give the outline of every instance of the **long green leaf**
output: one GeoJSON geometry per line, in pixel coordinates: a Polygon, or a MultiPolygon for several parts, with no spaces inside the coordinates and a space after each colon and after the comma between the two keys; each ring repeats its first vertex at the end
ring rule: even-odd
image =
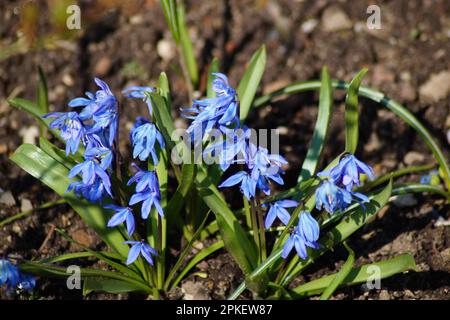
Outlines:
{"type": "Polygon", "coordinates": [[[363,77],[367,72],[367,69],[362,69],[352,80],[348,88],[346,97],[345,102],[345,127],[346,147],[346,151],[355,154],[358,143],[359,129],[359,122],[358,97],[359,88],[363,77]]]}
{"type": "Polygon", "coordinates": [[[207,205],[215,215],[216,217],[221,235],[227,249],[232,255],[243,271],[246,274],[250,273],[256,265],[257,258],[256,249],[253,243],[249,239],[240,224],[215,186],[209,178],[204,168],[198,165],[198,171],[195,182],[198,189],[199,194],[207,205]]]}
{"type": "Polygon", "coordinates": [[[264,44],[254,53],[246,70],[240,82],[237,90],[240,101],[240,117],[241,121],[245,121],[251,106],[258,87],[263,75],[265,67],[266,61],[266,50],[264,44]]]}
{"type": "MultiPolygon", "coordinates": [[[[409,271],[418,271],[413,257],[409,254],[404,254],[394,258],[375,263],[365,265],[360,267],[354,268],[350,271],[340,285],[342,287],[355,285],[367,282],[369,280],[374,278],[374,270],[379,271],[380,280],[394,275],[399,273],[403,273],[409,271]]],[[[325,289],[330,286],[331,283],[336,276],[336,274],[332,274],[327,276],[314,280],[299,286],[292,290],[291,293],[295,298],[299,298],[319,294],[325,289]]]]}
{"type": "Polygon", "coordinates": [[[120,280],[112,279],[106,279],[86,278],[83,283],[83,289],[82,294],[85,296],[92,292],[105,292],[115,294],[125,293],[132,292],[146,292],[142,287],[133,283],[128,282],[120,280]]]}
{"type": "Polygon", "coordinates": [[[177,7],[177,13],[179,34],[183,57],[186,64],[191,81],[194,86],[198,83],[198,69],[191,40],[186,26],[185,15],[185,11],[184,6],[180,3],[177,7]]]}
{"type": "MultiPolygon", "coordinates": [[[[46,79],[43,71],[41,67],[39,66],[38,68],[39,78],[37,90],[37,100],[38,106],[41,112],[44,114],[48,113],[48,91],[46,79]]],[[[41,123],[40,130],[40,134],[41,136],[45,136],[47,130],[47,126],[42,124],[41,123]]]]}
{"type": "Polygon", "coordinates": [[[207,98],[213,98],[215,97],[215,93],[212,88],[212,83],[215,77],[214,77],[213,73],[215,73],[219,72],[219,61],[215,56],[208,67],[207,84],[207,98]]]}
{"type": "Polygon", "coordinates": [[[337,273],[331,282],[321,295],[320,300],[328,300],[332,295],[335,291],[342,283],[346,278],[351,271],[355,261],[355,254],[353,250],[344,242],[345,247],[349,253],[349,255],[346,261],[339,272],[337,273]]]}
{"type": "Polygon", "coordinates": [[[100,206],[89,202],[86,200],[78,197],[71,192],[67,193],[66,191],[71,181],[68,177],[69,170],[42,150],[36,146],[28,144],[22,144],[16,151],[10,159],[33,176],[51,188],[69,203],[74,210],[80,215],[87,225],[93,229],[110,247],[119,253],[125,258],[128,253],[128,247],[122,243],[126,240],[116,228],[107,228],[108,211],[100,206]]]}
{"type": "Polygon", "coordinates": [[[176,43],[179,43],[180,36],[179,33],[177,16],[176,1],[177,0],[161,0],[161,3],[165,17],[166,20],[168,24],[169,28],[176,43]]]}
{"type": "MultiPolygon", "coordinates": [[[[447,190],[450,190],[450,170],[448,160],[438,145],[429,132],[411,112],[400,104],[386,96],[380,92],[364,86],[360,86],[359,91],[359,95],[378,103],[392,111],[396,115],[410,125],[419,135],[433,153],[441,168],[443,173],[443,177],[446,183],[447,190]]],[[[320,89],[321,84],[320,81],[310,81],[306,82],[297,82],[258,98],[254,100],[253,107],[259,107],[265,105],[274,98],[278,96],[320,89]]],[[[340,90],[347,90],[349,84],[343,81],[333,80],[332,83],[333,88],[340,90]]]]}
{"type": "Polygon", "coordinates": [[[327,137],[333,106],[333,91],[331,85],[330,77],[327,69],[325,66],[322,70],[321,79],[321,83],[318,113],[316,124],[309,148],[302,166],[300,174],[298,178],[298,183],[309,178],[315,174],[327,137]]]}

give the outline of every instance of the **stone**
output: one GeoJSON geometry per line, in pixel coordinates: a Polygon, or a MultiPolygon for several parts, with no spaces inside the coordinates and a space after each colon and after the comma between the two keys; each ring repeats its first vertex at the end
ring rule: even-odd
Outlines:
{"type": "Polygon", "coordinates": [[[319,21],[315,19],[309,19],[307,20],[301,24],[301,29],[305,34],[309,34],[313,32],[317,25],[318,25],[319,21]]]}
{"type": "Polygon", "coordinates": [[[111,68],[112,64],[112,62],[110,58],[106,57],[103,57],[99,59],[95,65],[94,70],[94,74],[99,77],[102,77],[108,74],[111,68]]]}
{"type": "Polygon", "coordinates": [[[21,199],[21,210],[22,212],[32,210],[33,208],[31,201],[28,199],[25,198],[21,199]]]}
{"type": "Polygon", "coordinates": [[[2,204],[10,207],[15,205],[16,203],[14,198],[11,192],[9,191],[2,191],[4,192],[0,192],[0,204],[2,204]]]}
{"type": "Polygon", "coordinates": [[[436,102],[447,97],[450,93],[450,70],[445,70],[438,73],[432,74],[426,82],[420,86],[419,91],[420,99],[426,102],[436,102]]]}
{"type": "Polygon", "coordinates": [[[326,9],[323,13],[321,22],[323,31],[329,32],[333,32],[338,31],[351,29],[353,25],[349,17],[340,7],[336,6],[331,6],[326,9]]]}
{"type": "Polygon", "coordinates": [[[391,297],[388,291],[386,290],[381,290],[381,291],[379,295],[379,299],[382,300],[390,300],[391,297]]]}
{"type": "Polygon", "coordinates": [[[176,49],[174,45],[171,40],[166,39],[162,39],[158,41],[157,45],[156,50],[158,54],[162,59],[163,61],[167,62],[171,60],[175,57],[176,53],[176,49]]]}
{"type": "Polygon", "coordinates": [[[405,156],[403,160],[405,164],[409,166],[412,165],[416,165],[420,164],[425,160],[425,156],[421,153],[414,151],[409,151],[405,156]]]}
{"type": "Polygon", "coordinates": [[[38,127],[33,125],[34,126],[26,127],[20,129],[19,134],[22,138],[23,139],[23,143],[31,144],[35,144],[36,142],[36,140],[39,136],[39,129],[38,127]]]}
{"type": "Polygon", "coordinates": [[[412,207],[417,205],[418,203],[417,199],[411,194],[403,194],[405,195],[400,195],[393,197],[393,204],[398,207],[412,207]]]}
{"type": "Polygon", "coordinates": [[[182,284],[182,288],[181,289],[184,296],[183,297],[184,300],[211,300],[211,298],[209,294],[206,289],[205,289],[201,283],[191,281],[187,281],[182,284]]]}

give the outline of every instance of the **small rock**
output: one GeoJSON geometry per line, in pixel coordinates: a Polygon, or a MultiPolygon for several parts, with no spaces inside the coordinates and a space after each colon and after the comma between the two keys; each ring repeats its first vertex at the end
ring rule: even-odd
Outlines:
{"type": "Polygon", "coordinates": [[[284,126],[281,126],[277,128],[278,134],[281,135],[287,135],[289,131],[288,127],[284,126]]]}
{"type": "Polygon", "coordinates": [[[447,220],[445,219],[441,216],[440,215],[436,221],[435,220],[434,226],[437,227],[446,227],[450,226],[450,220],[447,220]]]}
{"type": "Polygon", "coordinates": [[[139,15],[135,15],[130,18],[130,24],[134,25],[138,25],[143,23],[145,20],[143,15],[137,14],[139,15]]]}
{"type": "Polygon", "coordinates": [[[378,136],[374,130],[370,135],[368,143],[364,146],[365,151],[369,152],[373,152],[379,150],[382,146],[382,144],[378,136]]]}
{"type": "Polygon", "coordinates": [[[450,71],[446,70],[438,73],[432,74],[426,82],[420,86],[419,91],[420,97],[423,101],[428,102],[436,102],[444,98],[450,94],[450,71]]]}
{"type": "Polygon", "coordinates": [[[25,198],[21,199],[21,210],[22,212],[32,210],[33,208],[31,201],[28,199],[25,198]]]}
{"type": "Polygon", "coordinates": [[[390,300],[391,297],[388,291],[386,290],[381,290],[381,291],[379,295],[379,299],[382,300],[390,300]]]}
{"type": "Polygon", "coordinates": [[[415,298],[415,296],[413,292],[411,290],[407,289],[404,292],[404,296],[405,298],[409,298],[410,299],[415,298]]]}
{"type": "Polygon", "coordinates": [[[94,74],[100,77],[102,77],[108,74],[111,68],[112,64],[112,62],[110,58],[106,57],[103,57],[99,59],[94,68],[94,74]]]}
{"type": "Polygon", "coordinates": [[[422,154],[418,152],[414,151],[409,151],[405,156],[403,160],[405,164],[409,166],[412,165],[416,165],[421,163],[425,160],[425,156],[422,154]]]}
{"type": "Polygon", "coordinates": [[[406,194],[404,195],[400,195],[393,197],[393,201],[392,201],[394,205],[401,208],[404,207],[411,207],[417,205],[418,203],[417,199],[411,194],[406,194]]]}
{"type": "Polygon", "coordinates": [[[414,101],[416,98],[416,92],[413,86],[408,82],[402,82],[399,86],[400,94],[400,98],[402,101],[409,102],[414,101]]]}
{"type": "Polygon", "coordinates": [[[16,203],[14,198],[11,192],[9,191],[5,191],[0,193],[0,204],[2,204],[10,207],[15,205],[16,203]]]}
{"type": "Polygon", "coordinates": [[[19,224],[18,223],[14,223],[12,226],[12,231],[17,234],[20,235],[21,235],[22,231],[22,230],[19,224]]]}
{"type": "Polygon", "coordinates": [[[70,87],[74,85],[74,81],[71,75],[67,73],[65,74],[64,74],[62,78],[62,82],[67,86],[70,87]]]}
{"type": "Polygon", "coordinates": [[[23,143],[34,144],[36,143],[36,140],[39,136],[39,130],[37,126],[32,126],[28,127],[25,127],[21,129],[20,128],[19,134],[22,138],[23,139],[23,143]]]}
{"type": "Polygon", "coordinates": [[[162,60],[167,62],[171,60],[175,57],[176,53],[176,49],[172,41],[170,41],[166,39],[161,39],[157,44],[157,51],[158,55],[162,58],[162,60]]]}
{"type": "Polygon", "coordinates": [[[309,34],[312,33],[318,24],[318,20],[314,19],[309,19],[307,20],[301,24],[301,29],[305,34],[309,34]]]}
{"type": "Polygon", "coordinates": [[[327,32],[331,32],[352,29],[352,23],[350,19],[344,11],[337,6],[331,6],[325,10],[322,16],[322,29],[327,32]]]}
{"type": "Polygon", "coordinates": [[[211,298],[209,294],[206,289],[205,289],[201,283],[191,281],[187,281],[182,284],[182,289],[181,289],[184,295],[183,299],[186,300],[211,300],[211,298]]]}
{"type": "MultiPolygon", "coordinates": [[[[89,247],[94,243],[94,240],[92,236],[84,230],[83,229],[79,229],[70,233],[70,236],[78,243],[84,246],[89,247]]],[[[79,246],[75,244],[73,244],[73,249],[78,248],[79,246]]]]}

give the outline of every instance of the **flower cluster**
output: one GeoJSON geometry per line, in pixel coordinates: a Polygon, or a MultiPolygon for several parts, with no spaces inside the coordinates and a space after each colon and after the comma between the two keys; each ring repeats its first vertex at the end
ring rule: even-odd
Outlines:
{"type": "Polygon", "coordinates": [[[96,202],[101,201],[107,195],[112,198],[110,175],[112,170],[113,154],[113,145],[115,137],[117,133],[118,119],[118,104],[117,100],[106,83],[95,77],[95,83],[101,88],[96,93],[86,92],[87,98],[83,97],[79,97],[74,99],[69,102],[69,107],[83,107],[80,112],[71,111],[69,112],[55,112],[45,115],[44,118],[55,118],[50,124],[51,128],[60,130],[61,137],[66,143],[66,154],[76,154],[79,150],[80,143],[84,145],[84,159],[85,161],[73,167],[69,174],[69,178],[73,178],[81,174],[83,180],[74,182],[69,185],[68,191],[73,190],[76,194],[81,195],[92,202],[96,202]]]}
{"type": "Polygon", "coordinates": [[[329,170],[318,173],[318,176],[324,178],[321,184],[316,190],[316,208],[320,211],[323,207],[328,213],[332,214],[338,210],[344,210],[355,200],[361,203],[369,202],[369,198],[361,193],[353,191],[353,187],[361,185],[361,175],[363,174],[367,176],[370,180],[374,180],[374,173],[372,168],[358,159],[353,154],[345,154],[336,166],[329,170]]]}
{"type": "MultiPolygon", "coordinates": [[[[95,83],[101,88],[95,93],[87,92],[85,97],[79,97],[69,101],[69,107],[81,107],[80,112],[56,112],[47,114],[43,118],[55,118],[50,124],[51,128],[60,130],[60,135],[66,143],[66,155],[78,153],[82,143],[84,161],[74,166],[71,170],[68,177],[73,178],[80,176],[81,180],[73,182],[69,185],[68,191],[72,191],[92,202],[101,202],[105,196],[113,197],[111,182],[111,176],[113,172],[114,146],[118,125],[118,102],[106,83],[99,79],[95,78],[95,83]]],[[[128,203],[129,207],[120,206],[115,204],[108,204],[104,207],[115,212],[107,223],[107,227],[115,227],[125,223],[127,232],[130,238],[134,235],[136,228],[135,218],[131,206],[142,202],[141,209],[141,217],[146,221],[152,208],[156,209],[160,216],[164,214],[160,203],[161,199],[158,179],[155,172],[141,170],[137,165],[133,164],[137,171],[135,175],[129,179],[128,184],[136,183],[136,188],[128,203]]],[[[142,161],[147,161],[150,157],[154,165],[158,164],[157,147],[164,148],[165,144],[163,137],[154,124],[149,120],[143,117],[138,117],[130,133],[130,137],[133,148],[133,158],[138,158],[142,161]]],[[[156,255],[156,251],[143,241],[130,241],[124,243],[132,245],[126,264],[134,263],[140,253],[150,264],[154,264],[151,255],[156,255]]],[[[123,92],[127,98],[140,98],[147,104],[150,116],[152,116],[152,104],[146,92],[154,92],[155,88],[133,86],[126,88],[123,92]]]]}
{"type": "Polygon", "coordinates": [[[16,289],[28,291],[32,290],[35,287],[36,281],[34,277],[30,275],[21,272],[18,267],[9,261],[8,260],[0,259],[0,286],[6,285],[7,290],[11,290],[16,289]]]}

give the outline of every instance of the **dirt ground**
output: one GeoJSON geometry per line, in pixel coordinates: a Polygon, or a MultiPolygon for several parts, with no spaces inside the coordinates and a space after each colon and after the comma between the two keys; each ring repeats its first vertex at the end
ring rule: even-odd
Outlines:
{"type": "MultiPolygon", "coordinates": [[[[373,1],[244,0],[187,1],[187,21],[201,71],[201,88],[205,87],[206,69],[213,56],[221,60],[221,71],[227,73],[233,86],[237,84],[252,53],[264,42],[267,47],[267,64],[261,86],[261,93],[269,92],[295,81],[317,79],[323,66],[327,65],[333,78],[349,80],[364,66],[370,70],[363,83],[373,86],[407,107],[431,132],[448,157],[450,120],[450,2],[445,0],[375,1],[380,8],[382,30],[368,30],[366,9],[373,1]]],[[[106,81],[120,98],[120,89],[132,84],[155,84],[161,70],[168,73],[175,107],[174,115],[178,117],[178,107],[189,105],[186,88],[180,74],[177,57],[159,4],[155,1],[131,1],[117,9],[106,9],[101,1],[81,1],[83,31],[76,37],[0,60],[0,193],[11,192],[13,199],[0,204],[0,220],[31,206],[35,207],[58,197],[7,159],[23,141],[33,141],[36,137],[36,124],[29,116],[8,106],[5,99],[13,97],[35,98],[38,65],[42,66],[47,77],[51,110],[65,111],[68,101],[88,90],[94,90],[93,75],[106,81]]],[[[398,275],[382,281],[382,290],[367,291],[360,286],[338,290],[335,299],[450,299],[450,229],[435,222],[450,219],[449,205],[434,196],[422,195],[393,205],[382,211],[377,220],[351,237],[350,244],[358,256],[357,265],[377,261],[408,252],[414,256],[420,272],[398,275]]],[[[52,231],[52,225],[65,228],[78,242],[99,249],[102,244],[67,205],[59,205],[0,228],[0,255],[17,255],[31,260],[79,250],[52,231]]],[[[381,107],[362,99],[360,145],[357,153],[380,174],[407,165],[433,163],[433,158],[425,145],[410,127],[381,107]]],[[[286,181],[287,188],[293,185],[306,152],[317,113],[317,93],[295,95],[252,112],[247,123],[254,128],[279,128],[281,135],[281,151],[290,163],[286,181]]],[[[209,275],[206,279],[191,275],[168,297],[174,299],[190,294],[198,298],[224,299],[243,280],[241,273],[229,254],[221,252],[196,267],[209,275]]],[[[25,1],[1,1],[0,6],[0,49],[18,39],[21,13],[25,1]]],[[[343,150],[344,140],[342,121],[343,95],[336,93],[336,109],[325,157],[326,162],[343,150]]],[[[345,252],[338,249],[325,255],[294,283],[313,279],[337,270],[345,258],[345,252]]],[[[82,299],[81,291],[68,291],[61,280],[39,279],[35,295],[45,299],[82,299]]],[[[125,134],[135,117],[144,110],[142,104],[127,103],[127,124],[120,129],[125,134]]],[[[43,1],[37,35],[53,33],[48,23],[48,9],[43,1]]],[[[87,299],[104,298],[141,298],[137,296],[89,295],[87,299]]],[[[418,181],[418,176],[407,179],[418,181]]]]}

